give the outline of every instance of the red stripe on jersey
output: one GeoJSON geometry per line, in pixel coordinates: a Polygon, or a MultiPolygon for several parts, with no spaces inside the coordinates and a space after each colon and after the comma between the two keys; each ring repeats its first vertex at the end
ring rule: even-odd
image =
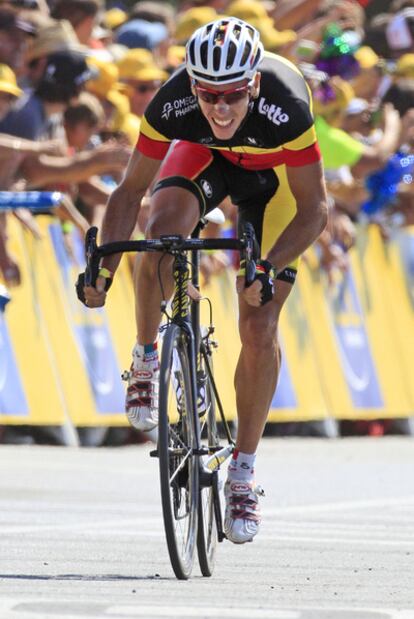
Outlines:
{"type": "Polygon", "coordinates": [[[220,149],[219,152],[227,159],[236,165],[249,170],[258,170],[271,169],[277,166],[285,163],[284,153],[281,151],[262,154],[246,153],[241,153],[220,149]]]}
{"type": "Polygon", "coordinates": [[[285,164],[290,167],[298,167],[314,163],[321,160],[321,153],[318,144],[315,142],[314,144],[306,148],[299,151],[294,151],[286,149],[283,149],[285,164]]]}
{"type": "Polygon", "coordinates": [[[140,152],[144,155],[152,158],[162,160],[167,153],[170,146],[170,142],[164,142],[155,140],[146,136],[142,133],[140,133],[136,148],[140,152]]]}
{"type": "Polygon", "coordinates": [[[167,158],[161,167],[158,178],[160,179],[173,176],[181,176],[192,180],[198,176],[212,161],[213,155],[210,149],[202,145],[197,144],[184,141],[178,141],[174,145],[167,158]]]}

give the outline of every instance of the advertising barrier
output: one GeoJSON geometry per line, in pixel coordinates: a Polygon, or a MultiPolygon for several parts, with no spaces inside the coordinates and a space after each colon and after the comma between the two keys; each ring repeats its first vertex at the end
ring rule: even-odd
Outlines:
{"type": "MultiPolygon", "coordinates": [[[[297,281],[281,315],[280,336],[283,360],[278,386],[272,402],[269,422],[302,422],[337,419],[408,418],[414,416],[414,385],[411,359],[414,348],[414,231],[409,229],[400,231],[385,243],[375,226],[359,229],[357,245],[351,251],[349,272],[336,276],[334,284],[328,285],[313,249],[302,260],[297,281]]],[[[10,219],[11,250],[18,260],[22,275],[22,285],[12,289],[10,302],[0,306],[0,424],[50,425],[65,427],[74,437],[77,427],[125,426],[124,388],[119,375],[129,366],[135,333],[132,279],[127,259],[123,259],[104,308],[89,311],[77,300],[74,285],[77,275],[84,268],[83,243],[76,231],[64,237],[60,224],[51,216],[37,216],[43,238],[35,239],[15,218],[10,219]]],[[[237,305],[234,270],[228,269],[201,290],[213,303],[213,317],[219,348],[214,354],[214,368],[227,417],[232,420],[236,414],[233,378],[240,347],[237,324],[237,305]]],[[[207,323],[210,317],[209,304],[201,301],[203,321],[207,323]]]]}

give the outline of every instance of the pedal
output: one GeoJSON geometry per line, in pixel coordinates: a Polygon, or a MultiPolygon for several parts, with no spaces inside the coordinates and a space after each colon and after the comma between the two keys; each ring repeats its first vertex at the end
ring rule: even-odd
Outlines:
{"type": "Polygon", "coordinates": [[[149,452],[149,456],[154,458],[158,458],[159,457],[158,450],[159,449],[154,449],[156,450],[152,450],[149,452]]]}
{"type": "Polygon", "coordinates": [[[266,496],[263,487],[259,485],[257,485],[254,487],[254,491],[257,496],[264,497],[266,496]]]}

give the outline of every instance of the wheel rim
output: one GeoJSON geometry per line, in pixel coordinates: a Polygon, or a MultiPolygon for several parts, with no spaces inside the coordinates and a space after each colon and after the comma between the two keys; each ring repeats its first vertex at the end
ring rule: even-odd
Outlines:
{"type": "Polygon", "coordinates": [[[160,415],[159,438],[160,474],[165,531],[171,562],[177,578],[188,578],[192,569],[197,533],[198,481],[198,458],[191,453],[194,443],[194,432],[191,411],[191,392],[189,392],[188,363],[186,354],[180,349],[178,335],[170,346],[167,371],[160,371],[166,379],[160,390],[160,415]]]}

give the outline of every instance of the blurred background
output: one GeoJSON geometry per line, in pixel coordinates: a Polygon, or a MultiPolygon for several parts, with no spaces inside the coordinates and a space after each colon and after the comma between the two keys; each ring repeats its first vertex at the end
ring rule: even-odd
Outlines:
{"type": "MultiPolygon", "coordinates": [[[[90,225],[100,226],[108,197],[120,179],[138,137],[141,118],[158,89],[183,62],[186,42],[196,28],[226,14],[246,20],[259,29],[265,48],[298,65],[312,92],[316,131],[323,157],[329,196],[329,225],[303,257],[297,282],[280,324],[284,363],[265,433],[273,435],[327,436],[414,434],[414,379],[412,365],[414,334],[414,10],[412,0],[247,0],[104,2],[100,0],[19,0],[0,3],[0,443],[112,446],[155,440],[128,428],[123,413],[124,388],[119,375],[129,362],[135,336],[132,285],[132,262],[124,257],[105,309],[90,312],[77,301],[73,285],[83,268],[83,235],[90,225]]],[[[237,354],[237,339],[234,256],[223,252],[202,257],[203,292],[212,299],[220,347],[214,361],[229,419],[236,418],[232,380],[237,354]]],[[[228,199],[221,205],[226,217],[225,224],[207,227],[206,236],[234,235],[237,212],[228,199]]],[[[145,228],[148,201],[144,199],[133,237],[140,238],[145,228]]]]}

